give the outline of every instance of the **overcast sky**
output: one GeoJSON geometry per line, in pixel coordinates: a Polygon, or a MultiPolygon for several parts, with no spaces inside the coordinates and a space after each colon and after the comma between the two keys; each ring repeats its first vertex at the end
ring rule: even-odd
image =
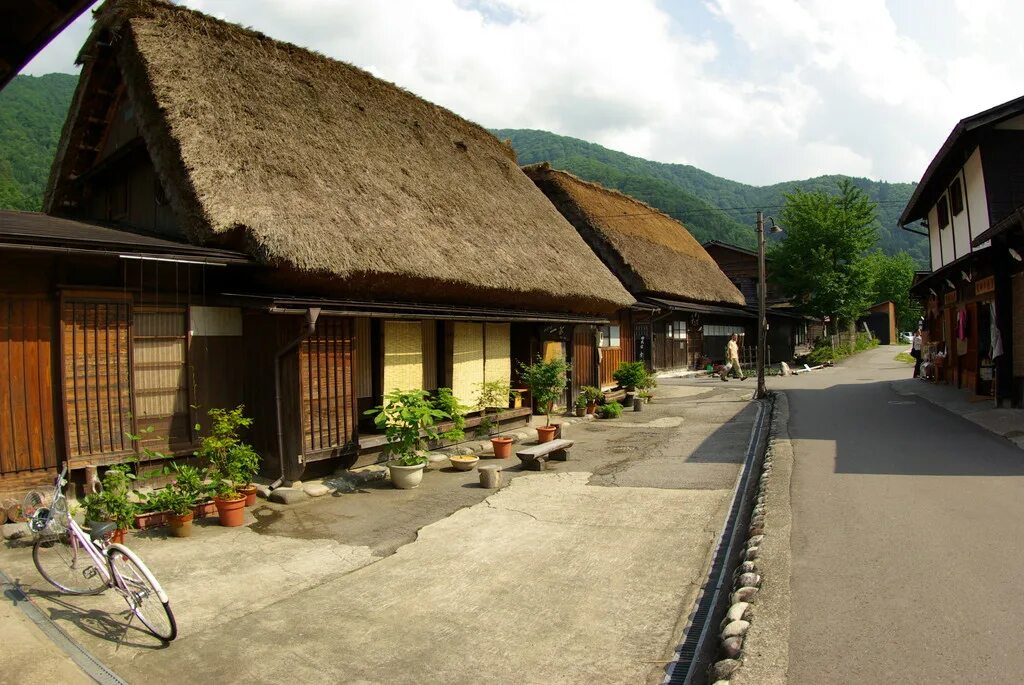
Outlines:
{"type": "MultiPolygon", "coordinates": [[[[1024,2],[1015,0],[443,0],[187,0],[183,4],[357,65],[487,127],[543,129],[596,142],[613,149],[654,160],[692,164],[721,176],[758,185],[837,172],[892,181],[917,180],[957,120],[1023,94],[1024,43],[1013,29],[1024,24],[1024,2]]],[[[73,61],[92,20],[87,12],[24,70],[33,74],[75,70],[73,61]]]]}

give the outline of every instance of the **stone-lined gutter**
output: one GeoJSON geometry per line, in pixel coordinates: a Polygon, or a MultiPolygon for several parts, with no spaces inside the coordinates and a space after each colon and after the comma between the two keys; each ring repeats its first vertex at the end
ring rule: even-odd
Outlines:
{"type": "Polygon", "coordinates": [[[768,442],[741,562],[734,572],[733,591],[729,598],[730,606],[720,626],[719,641],[719,660],[712,666],[709,680],[718,685],[729,683],[757,685],[787,684],[790,621],[791,521],[790,485],[793,463],[793,451],[788,432],[789,410],[787,396],[776,392],[768,442]]]}

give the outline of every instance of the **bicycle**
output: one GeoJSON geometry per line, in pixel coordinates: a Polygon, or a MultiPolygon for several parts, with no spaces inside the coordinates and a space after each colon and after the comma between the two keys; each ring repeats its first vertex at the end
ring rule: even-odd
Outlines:
{"type": "Polygon", "coordinates": [[[174,640],[177,635],[177,626],[165,592],[149,569],[136,554],[123,544],[109,542],[109,536],[114,532],[116,523],[108,522],[91,525],[87,535],[70,514],[63,491],[66,484],[67,465],[58,476],[48,507],[45,495],[34,491],[27,495],[22,507],[22,514],[28,518],[28,526],[36,536],[32,554],[35,566],[44,579],[63,593],[75,595],[94,595],[111,588],[124,598],[132,612],[153,635],[166,642],[174,640]]]}

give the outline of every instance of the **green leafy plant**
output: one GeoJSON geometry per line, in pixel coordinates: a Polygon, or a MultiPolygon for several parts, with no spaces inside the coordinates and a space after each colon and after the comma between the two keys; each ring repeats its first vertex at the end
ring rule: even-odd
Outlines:
{"type": "Polygon", "coordinates": [[[603,399],[604,395],[600,388],[593,386],[582,386],[580,389],[581,394],[585,397],[587,404],[596,403],[603,399]]]}
{"type": "Polygon", "coordinates": [[[606,419],[616,418],[620,417],[623,411],[622,405],[616,401],[611,401],[597,408],[597,413],[599,418],[606,419]]]}
{"type": "MultiPolygon", "coordinates": [[[[242,429],[251,426],[253,420],[244,415],[244,406],[240,405],[230,410],[215,408],[208,412],[211,422],[210,433],[202,439],[199,447],[194,454],[207,462],[214,489],[218,496],[224,499],[236,499],[241,496],[240,491],[250,485],[260,466],[260,457],[250,445],[241,441],[239,434],[242,429]]],[[[201,429],[197,423],[196,430],[201,429]]]]}
{"type": "Polygon", "coordinates": [[[383,430],[388,443],[388,450],[393,457],[393,463],[404,466],[410,466],[427,463],[427,458],[422,452],[423,442],[437,439],[436,423],[452,417],[433,405],[427,392],[422,390],[402,391],[396,389],[384,396],[384,404],[363,413],[374,417],[374,422],[378,429],[383,430]]]}
{"type": "Polygon", "coordinates": [[[113,521],[119,529],[127,530],[133,527],[134,517],[138,510],[138,506],[131,498],[133,475],[130,471],[131,465],[117,465],[109,468],[103,476],[102,491],[88,494],[81,500],[88,521],[113,521]]]}
{"type": "Polygon", "coordinates": [[[477,410],[481,412],[481,419],[479,425],[479,431],[488,435],[492,433],[497,424],[496,417],[498,411],[507,408],[512,393],[510,386],[507,382],[499,381],[486,381],[477,385],[477,410]]]}
{"type": "Polygon", "coordinates": [[[580,392],[577,396],[575,402],[575,406],[578,408],[585,408],[588,402],[587,398],[583,392],[580,392]]]}
{"type": "Polygon", "coordinates": [[[451,388],[438,388],[432,403],[434,408],[446,414],[451,420],[453,424],[451,428],[438,434],[439,437],[445,440],[455,442],[461,441],[465,436],[465,415],[470,408],[460,404],[458,400],[454,395],[451,388]]]}
{"type": "Polygon", "coordinates": [[[532,396],[537,405],[545,414],[547,427],[551,425],[551,414],[554,404],[560,396],[567,382],[567,375],[571,367],[563,358],[557,357],[548,362],[539,357],[535,363],[528,365],[520,364],[520,377],[522,381],[530,390],[532,396]]]}
{"type": "Polygon", "coordinates": [[[628,391],[632,391],[639,387],[645,382],[649,375],[643,362],[639,361],[633,362],[622,362],[613,374],[613,378],[622,387],[628,391]]]}

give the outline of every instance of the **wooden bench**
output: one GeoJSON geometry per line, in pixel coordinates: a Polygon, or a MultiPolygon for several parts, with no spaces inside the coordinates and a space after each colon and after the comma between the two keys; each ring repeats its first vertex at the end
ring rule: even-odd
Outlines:
{"type": "Polygon", "coordinates": [[[569,451],[575,443],[571,440],[563,439],[558,439],[534,445],[517,450],[516,454],[521,461],[525,469],[539,471],[544,470],[548,459],[567,461],[569,457],[569,451]]]}

